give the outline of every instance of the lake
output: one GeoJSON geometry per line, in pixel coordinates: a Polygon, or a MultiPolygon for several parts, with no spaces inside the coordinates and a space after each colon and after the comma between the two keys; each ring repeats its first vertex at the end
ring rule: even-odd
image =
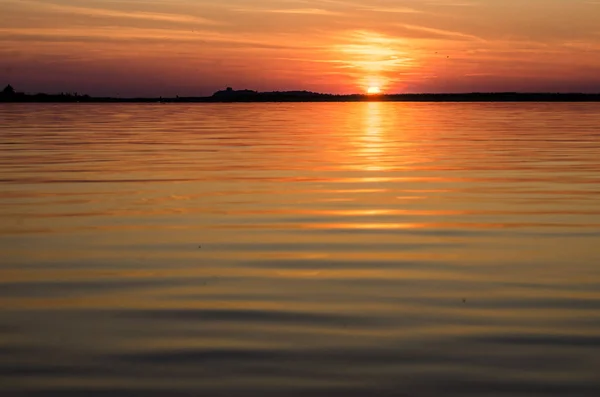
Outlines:
{"type": "Polygon", "coordinates": [[[0,106],[0,393],[4,396],[565,396],[600,396],[600,103],[362,103],[234,104],[6,104],[0,106]]]}

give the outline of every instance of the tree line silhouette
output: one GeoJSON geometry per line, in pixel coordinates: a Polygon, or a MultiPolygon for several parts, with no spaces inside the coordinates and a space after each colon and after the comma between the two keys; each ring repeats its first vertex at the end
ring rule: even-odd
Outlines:
{"type": "Polygon", "coordinates": [[[144,97],[128,98],[104,97],[95,97],[73,93],[47,94],[43,93],[29,94],[18,92],[9,83],[0,94],[0,102],[65,102],[69,103],[82,102],[100,103],[107,102],[171,103],[203,103],[220,102],[224,103],[243,102],[349,102],[372,101],[439,102],[592,102],[600,101],[600,93],[595,94],[575,93],[535,93],[501,92],[446,93],[400,94],[381,94],[373,95],[361,94],[341,95],[317,93],[308,91],[284,91],[260,92],[246,89],[236,90],[230,87],[216,92],[211,96],[205,97],[182,97],[178,96],[169,98],[144,97]]]}

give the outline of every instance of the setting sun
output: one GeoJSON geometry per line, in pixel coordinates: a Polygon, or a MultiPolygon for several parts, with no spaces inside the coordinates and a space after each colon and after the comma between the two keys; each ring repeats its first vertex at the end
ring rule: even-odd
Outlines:
{"type": "Polygon", "coordinates": [[[378,94],[382,93],[380,87],[374,86],[372,86],[367,89],[367,93],[371,95],[378,94]]]}

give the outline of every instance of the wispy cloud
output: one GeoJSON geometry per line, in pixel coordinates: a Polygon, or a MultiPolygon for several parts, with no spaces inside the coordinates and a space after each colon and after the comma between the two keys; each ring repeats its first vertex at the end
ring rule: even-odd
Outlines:
{"type": "Polygon", "coordinates": [[[244,13],[244,12],[253,13],[267,13],[290,14],[310,15],[315,16],[343,16],[347,14],[337,11],[321,8],[233,8],[232,11],[244,13]]]}
{"type": "Polygon", "coordinates": [[[239,49],[245,49],[250,51],[254,49],[293,50],[319,50],[319,45],[310,41],[299,42],[284,34],[243,36],[233,33],[226,33],[208,30],[197,30],[193,31],[180,29],[153,29],[126,27],[99,27],[85,28],[0,28],[0,32],[4,40],[13,40],[47,42],[70,42],[95,43],[136,42],[140,43],[147,42],[182,44],[206,46],[212,44],[220,44],[222,50],[232,47],[239,49]]]}
{"type": "Polygon", "coordinates": [[[122,18],[127,19],[132,19],[167,22],[192,24],[213,25],[220,25],[224,23],[201,17],[192,15],[176,14],[139,11],[134,10],[127,12],[112,9],[104,8],[84,7],[58,4],[28,0],[25,0],[21,3],[27,3],[34,4],[38,7],[46,8],[46,10],[68,14],[73,14],[97,17],[122,18]]]}
{"type": "Polygon", "coordinates": [[[344,15],[343,13],[324,9],[314,8],[298,8],[296,9],[278,9],[266,10],[264,11],[272,13],[293,14],[300,14],[315,15],[338,16],[344,15]]]}
{"type": "Polygon", "coordinates": [[[414,8],[404,7],[374,7],[372,8],[365,8],[365,10],[372,11],[372,12],[389,13],[414,14],[419,14],[424,12],[423,10],[419,10],[414,8]]]}
{"type": "Polygon", "coordinates": [[[421,32],[434,34],[439,36],[443,36],[451,38],[464,39],[480,41],[486,41],[481,38],[477,36],[471,34],[465,33],[458,31],[453,31],[423,26],[406,24],[398,24],[397,26],[408,30],[421,32]]]}
{"type": "Polygon", "coordinates": [[[372,31],[362,30],[358,30],[347,33],[337,39],[345,42],[342,44],[334,45],[333,50],[339,54],[339,58],[330,61],[337,63],[339,68],[347,69],[349,74],[353,75],[362,82],[363,87],[374,86],[385,87],[394,84],[399,76],[411,71],[414,67],[414,59],[403,49],[404,40],[399,38],[372,31]]]}

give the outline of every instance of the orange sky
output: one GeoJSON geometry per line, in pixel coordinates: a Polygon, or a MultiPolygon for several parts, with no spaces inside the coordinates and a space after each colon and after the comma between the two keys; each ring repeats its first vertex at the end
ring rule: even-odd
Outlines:
{"type": "Polygon", "coordinates": [[[94,95],[206,95],[226,86],[264,90],[306,90],[337,93],[365,92],[369,86],[381,86],[385,92],[566,91],[600,92],[600,0],[193,0],[0,0],[0,84],[11,83],[17,90],[29,92],[77,91],[94,95]]]}

